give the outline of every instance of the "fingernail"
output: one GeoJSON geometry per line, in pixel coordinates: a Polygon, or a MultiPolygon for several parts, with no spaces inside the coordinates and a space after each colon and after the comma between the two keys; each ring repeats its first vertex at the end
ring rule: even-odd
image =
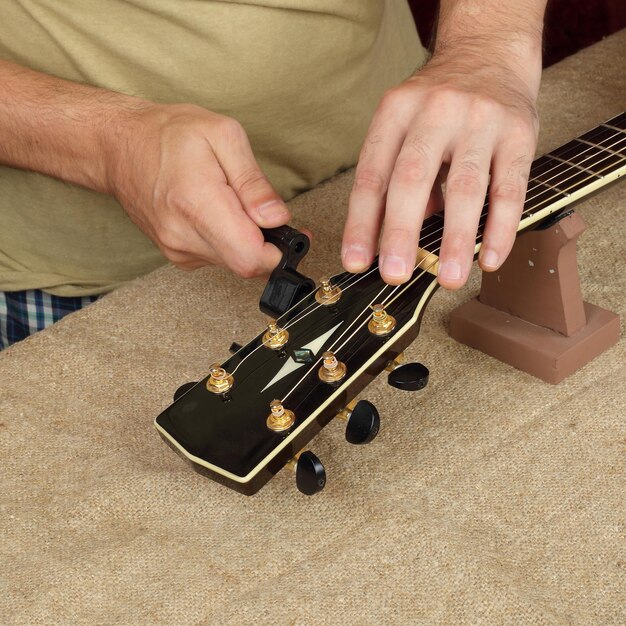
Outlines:
{"type": "Polygon", "coordinates": [[[489,267],[494,267],[494,268],[498,266],[499,258],[498,254],[494,250],[488,249],[483,251],[481,255],[481,265],[489,267]]]}
{"type": "Polygon", "coordinates": [[[286,206],[282,203],[275,200],[271,200],[257,207],[257,210],[260,216],[264,219],[275,219],[283,217],[287,214],[287,210],[286,206]]]}
{"type": "Polygon", "coordinates": [[[357,244],[350,245],[345,251],[343,255],[344,265],[348,265],[360,268],[368,264],[368,256],[365,247],[357,244]]]}
{"type": "Polygon", "coordinates": [[[448,260],[441,263],[439,267],[438,275],[442,278],[448,280],[457,280],[461,278],[461,267],[459,263],[451,260],[448,260]]]}
{"type": "Polygon", "coordinates": [[[407,265],[404,259],[398,256],[388,256],[383,259],[382,270],[388,277],[397,278],[401,278],[406,276],[407,272],[407,265]]]}

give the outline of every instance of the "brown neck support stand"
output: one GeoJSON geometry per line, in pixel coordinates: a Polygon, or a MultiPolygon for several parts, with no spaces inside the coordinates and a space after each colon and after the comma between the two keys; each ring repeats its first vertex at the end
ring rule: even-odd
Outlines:
{"type": "Polygon", "coordinates": [[[519,236],[508,258],[497,272],[483,273],[480,295],[458,307],[451,315],[449,333],[453,338],[554,385],[579,369],[618,341],[620,332],[619,315],[583,301],[576,259],[576,240],[587,227],[581,217],[573,211],[546,228],[527,232],[519,236]]]}

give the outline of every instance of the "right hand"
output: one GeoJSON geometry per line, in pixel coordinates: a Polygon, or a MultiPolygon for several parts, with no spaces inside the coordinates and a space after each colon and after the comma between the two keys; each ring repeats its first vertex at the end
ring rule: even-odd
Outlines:
{"type": "Polygon", "coordinates": [[[150,104],[113,121],[108,127],[105,152],[108,189],[117,199],[131,218],[173,264],[184,269],[195,269],[211,263],[224,266],[243,278],[268,275],[280,261],[281,254],[277,248],[265,242],[260,228],[273,228],[287,223],[290,217],[288,209],[262,172],[255,160],[245,131],[237,121],[194,105],[166,105],[150,104]]]}

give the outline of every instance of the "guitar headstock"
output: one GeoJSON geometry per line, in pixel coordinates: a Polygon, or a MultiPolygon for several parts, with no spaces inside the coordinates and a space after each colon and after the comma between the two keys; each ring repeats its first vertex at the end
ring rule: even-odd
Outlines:
{"type": "MultiPolygon", "coordinates": [[[[363,274],[342,273],[322,281],[317,290],[305,297],[229,358],[212,366],[208,375],[200,381],[183,385],[176,393],[174,402],[156,418],[155,425],[165,441],[192,463],[196,470],[244,494],[253,494],[287,464],[296,469],[298,489],[309,494],[321,489],[325,481],[324,469],[312,452],[301,453],[315,435],[336,416],[348,420],[346,438],[353,443],[367,443],[378,433],[378,413],[372,405],[364,401],[355,406],[351,401],[371,380],[397,363],[398,357],[417,335],[424,307],[437,286],[431,260],[427,256],[422,259],[409,282],[399,286],[386,285],[380,276],[376,262],[363,274]]],[[[425,384],[428,370],[417,364],[398,368],[389,382],[400,389],[417,389],[425,384]]]]}

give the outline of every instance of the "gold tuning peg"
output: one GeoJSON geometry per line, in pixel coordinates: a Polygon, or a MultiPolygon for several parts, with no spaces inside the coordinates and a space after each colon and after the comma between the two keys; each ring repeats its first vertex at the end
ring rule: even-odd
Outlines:
{"type": "Polygon", "coordinates": [[[372,307],[372,316],[368,324],[368,329],[373,335],[384,336],[392,332],[396,325],[396,321],[395,318],[386,312],[382,304],[374,304],[372,307]]]}
{"type": "Polygon", "coordinates": [[[234,377],[218,364],[217,363],[210,366],[210,376],[207,382],[207,390],[216,394],[223,394],[230,390],[234,382],[234,377]]]}
{"type": "Polygon", "coordinates": [[[263,336],[263,345],[268,348],[274,350],[279,350],[288,343],[289,336],[289,332],[286,330],[277,326],[276,320],[271,320],[266,331],[263,336]]]}
{"type": "Polygon", "coordinates": [[[323,381],[329,383],[337,382],[345,377],[347,369],[345,364],[337,359],[332,352],[328,351],[323,354],[323,363],[318,372],[319,378],[323,381]]]}
{"type": "Polygon", "coordinates": [[[276,399],[270,402],[270,413],[266,420],[266,424],[269,429],[275,432],[281,432],[289,429],[295,423],[295,416],[293,412],[285,408],[280,400],[276,399]]]}
{"type": "Polygon", "coordinates": [[[329,278],[323,277],[320,281],[320,286],[316,292],[315,297],[317,302],[323,305],[330,305],[335,303],[340,299],[342,292],[341,288],[337,285],[332,285],[329,278]]]}

